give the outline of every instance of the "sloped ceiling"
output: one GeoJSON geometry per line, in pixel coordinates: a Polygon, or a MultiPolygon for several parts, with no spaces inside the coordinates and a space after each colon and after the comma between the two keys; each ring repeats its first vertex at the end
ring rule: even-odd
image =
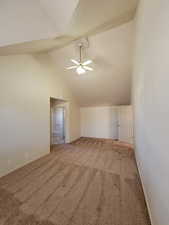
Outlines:
{"type": "Polygon", "coordinates": [[[75,70],[66,70],[66,67],[72,65],[69,59],[77,59],[78,61],[79,55],[78,49],[76,46],[76,42],[68,46],[58,50],[54,50],[49,53],[53,59],[59,72],[64,78],[70,86],[74,94],[77,98],[80,105],[83,106],[106,105],[117,105],[130,104],[131,76],[132,60],[133,40],[134,36],[133,27],[133,22],[129,22],[121,26],[91,37],[89,39],[89,46],[83,54],[84,60],[89,59],[93,59],[93,64],[91,65],[95,70],[92,72],[88,72],[85,74],[80,76],[76,74],[75,70]]]}
{"type": "Polygon", "coordinates": [[[137,0],[63,0],[41,0],[37,1],[33,0],[14,0],[12,1],[8,0],[0,1],[0,24],[1,28],[0,43],[0,55],[15,54],[31,53],[45,51],[55,48],[59,48],[68,44],[72,41],[84,36],[88,36],[116,27],[133,19],[137,4],[137,0]]]}
{"type": "Polygon", "coordinates": [[[4,0],[0,2],[0,25],[1,29],[0,42],[0,55],[18,54],[48,52],[52,57],[57,69],[62,75],[71,88],[78,101],[81,106],[100,105],[109,105],[130,104],[130,98],[131,70],[133,34],[133,23],[131,22],[134,17],[138,0],[45,0],[4,0]],[[89,58],[93,60],[94,71],[86,74],[83,76],[79,76],[73,71],[67,71],[65,67],[71,65],[70,60],[72,58],[78,59],[78,54],[75,41],[83,37],[89,37],[90,46],[85,53],[84,58],[89,58]]]}
{"type": "Polygon", "coordinates": [[[11,0],[2,0],[0,3],[0,25],[1,29],[0,42],[0,46],[10,45],[13,44],[33,41],[34,40],[46,39],[61,36],[67,29],[67,27],[71,19],[75,9],[78,3],[78,0],[11,0]]]}

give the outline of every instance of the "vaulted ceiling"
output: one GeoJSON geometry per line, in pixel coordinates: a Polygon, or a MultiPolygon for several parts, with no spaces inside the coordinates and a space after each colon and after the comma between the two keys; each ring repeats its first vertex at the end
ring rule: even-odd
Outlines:
{"type": "Polygon", "coordinates": [[[89,38],[89,47],[85,51],[83,55],[84,60],[92,59],[93,63],[91,66],[94,70],[83,75],[79,75],[73,70],[67,70],[66,67],[72,65],[70,59],[79,59],[79,54],[76,41],[70,45],[63,48],[51,51],[50,54],[52,57],[59,72],[64,78],[70,86],[74,94],[77,98],[80,105],[82,106],[105,105],[109,105],[130,104],[130,100],[132,64],[133,42],[134,36],[133,27],[134,25],[132,21],[119,27],[118,27],[93,36],[89,38]]]}
{"type": "Polygon", "coordinates": [[[47,52],[51,55],[58,70],[72,89],[81,106],[98,105],[106,105],[130,104],[131,71],[132,55],[133,31],[133,22],[131,22],[134,18],[138,0],[49,0],[12,0],[5,0],[0,2],[0,25],[1,29],[0,42],[0,55],[18,54],[47,52]],[[84,37],[89,37],[89,47],[83,57],[93,59],[94,72],[89,72],[83,76],[79,76],[73,71],[68,71],[64,68],[72,64],[68,61],[72,58],[78,59],[78,54],[76,46],[76,41],[84,37]]]}
{"type": "Polygon", "coordinates": [[[84,36],[89,36],[120,25],[129,21],[134,17],[138,0],[60,0],[12,0],[5,0],[0,2],[0,25],[1,29],[0,42],[0,55],[29,53],[45,51],[55,48],[59,48],[68,44],[72,41],[84,36]]]}

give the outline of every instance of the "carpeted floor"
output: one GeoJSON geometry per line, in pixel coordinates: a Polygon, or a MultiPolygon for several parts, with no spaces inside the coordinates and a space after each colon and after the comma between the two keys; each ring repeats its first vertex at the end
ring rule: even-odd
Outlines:
{"type": "Polygon", "coordinates": [[[24,167],[0,179],[0,225],[150,225],[146,206],[136,166],[132,149],[118,142],[114,142],[110,140],[85,138],[82,138],[71,144],[59,145],[53,148],[51,154],[31,163],[24,167]]]}

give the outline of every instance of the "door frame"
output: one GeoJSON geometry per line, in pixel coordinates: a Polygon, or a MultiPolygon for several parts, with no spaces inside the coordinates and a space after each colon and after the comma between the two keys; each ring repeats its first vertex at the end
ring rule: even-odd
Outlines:
{"type": "Polygon", "coordinates": [[[49,132],[50,130],[49,140],[50,146],[50,150],[51,150],[53,146],[51,142],[52,128],[52,108],[53,106],[56,107],[56,106],[59,107],[63,107],[64,109],[64,135],[65,143],[69,143],[70,141],[69,124],[70,117],[69,108],[69,102],[67,100],[53,97],[50,97],[49,100],[49,116],[50,120],[49,121],[50,127],[49,132]],[[52,105],[53,104],[55,104],[51,102],[57,101],[56,102],[56,105],[52,105]]]}
{"type": "Polygon", "coordinates": [[[133,134],[133,109],[132,105],[122,105],[124,106],[119,106],[118,117],[118,127],[119,137],[119,141],[122,141],[128,143],[133,144],[134,139],[133,134]],[[126,126],[124,127],[128,129],[123,130],[125,131],[123,134],[122,129],[122,124],[124,124],[124,120],[122,120],[121,113],[125,114],[126,118],[125,119],[126,126]],[[122,135],[125,133],[127,135],[122,135]]]}
{"type": "Polygon", "coordinates": [[[65,120],[65,106],[64,105],[62,106],[58,105],[58,107],[56,104],[55,108],[59,108],[63,109],[63,113],[62,111],[63,115],[63,131],[64,145],[66,142],[66,130],[65,123],[66,125],[65,120]]]}

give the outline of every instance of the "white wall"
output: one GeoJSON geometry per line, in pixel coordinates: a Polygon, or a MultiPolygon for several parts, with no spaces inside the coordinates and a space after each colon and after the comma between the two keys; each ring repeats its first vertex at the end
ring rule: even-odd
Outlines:
{"type": "Polygon", "coordinates": [[[133,77],[133,98],[135,117],[136,154],[138,163],[148,202],[152,217],[153,225],[169,225],[169,0],[141,0],[137,14],[136,25],[136,48],[133,77]]]}
{"type": "Polygon", "coordinates": [[[117,116],[116,111],[116,107],[112,107],[106,106],[104,107],[83,107],[80,109],[81,115],[81,136],[86,137],[106,138],[112,138],[114,133],[114,137],[114,138],[118,138],[116,137],[117,135],[117,126],[115,127],[113,123],[115,122],[117,116]]]}
{"type": "Polygon", "coordinates": [[[50,96],[56,98],[62,98],[69,101],[69,126],[70,142],[80,136],[80,110],[74,98],[59,74],[56,70],[57,65],[50,60],[49,56],[44,54],[45,55],[38,55],[34,56],[28,55],[19,55],[0,57],[0,176],[1,176],[43,155],[49,153],[50,139],[50,96]]]}

